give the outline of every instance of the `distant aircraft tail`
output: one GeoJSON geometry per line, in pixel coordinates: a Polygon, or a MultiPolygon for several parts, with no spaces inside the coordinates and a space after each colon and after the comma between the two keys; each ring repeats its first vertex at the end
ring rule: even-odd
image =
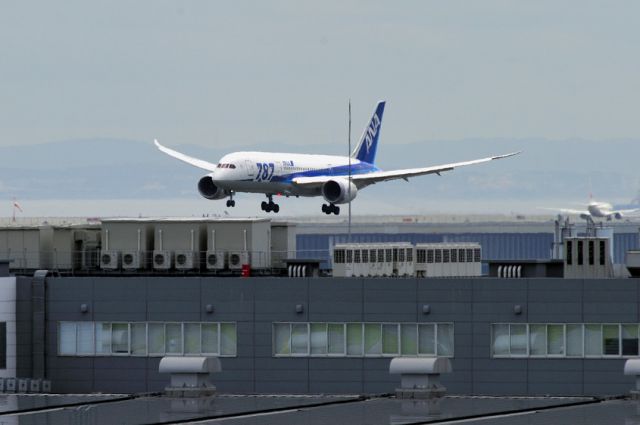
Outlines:
{"type": "Polygon", "coordinates": [[[355,148],[351,155],[351,157],[367,163],[374,164],[377,148],[384,109],[386,101],[380,101],[377,105],[374,113],[366,127],[358,144],[355,148]]]}

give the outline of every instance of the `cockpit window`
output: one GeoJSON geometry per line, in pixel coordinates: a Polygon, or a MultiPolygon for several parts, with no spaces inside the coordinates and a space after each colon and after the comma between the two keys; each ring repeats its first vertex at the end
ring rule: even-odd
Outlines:
{"type": "Polygon", "coordinates": [[[233,164],[229,163],[219,163],[217,166],[217,168],[227,168],[234,169],[237,167],[233,164]]]}

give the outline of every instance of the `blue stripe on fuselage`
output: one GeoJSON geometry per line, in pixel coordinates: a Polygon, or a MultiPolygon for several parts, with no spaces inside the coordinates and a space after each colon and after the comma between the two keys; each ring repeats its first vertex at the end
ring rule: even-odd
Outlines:
{"type": "MultiPolygon", "coordinates": [[[[301,177],[314,177],[319,176],[342,177],[347,177],[349,174],[349,165],[344,165],[342,166],[333,167],[322,169],[299,172],[277,176],[273,176],[271,180],[272,182],[291,183],[294,178],[301,177]]],[[[351,165],[351,175],[360,174],[364,174],[376,171],[381,171],[377,167],[371,164],[363,162],[351,165]]]]}

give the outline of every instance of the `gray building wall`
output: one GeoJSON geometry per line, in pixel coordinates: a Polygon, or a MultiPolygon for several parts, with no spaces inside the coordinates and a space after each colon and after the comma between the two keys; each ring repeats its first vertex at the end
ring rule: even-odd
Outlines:
{"type": "Polygon", "coordinates": [[[57,322],[62,321],[237,321],[237,358],[222,358],[223,372],[213,377],[220,391],[239,393],[369,393],[392,392],[399,382],[399,378],[388,374],[389,358],[275,358],[272,354],[272,323],[280,321],[391,322],[455,322],[455,356],[452,361],[454,373],[441,379],[451,393],[478,394],[626,394],[634,382],[622,373],[624,359],[492,359],[490,355],[490,324],[498,322],[521,323],[639,323],[640,279],[569,280],[565,279],[362,279],[167,277],[99,277],[51,278],[47,280],[46,323],[46,374],[58,392],[137,392],[162,390],[169,378],[157,373],[159,358],[109,357],[62,357],[57,355],[57,322]],[[79,306],[84,303],[90,307],[87,313],[81,313],[79,306]],[[522,314],[514,314],[514,305],[522,305],[522,314]],[[423,304],[430,304],[430,314],[423,314],[423,304]],[[206,313],[206,304],[213,304],[214,313],[206,313]],[[303,313],[296,313],[296,304],[303,304],[303,313]]]}
{"type": "Polygon", "coordinates": [[[33,326],[32,313],[33,309],[32,302],[32,278],[18,276],[16,279],[16,357],[16,375],[19,377],[33,377],[32,358],[33,347],[32,344],[32,332],[33,326]]]}

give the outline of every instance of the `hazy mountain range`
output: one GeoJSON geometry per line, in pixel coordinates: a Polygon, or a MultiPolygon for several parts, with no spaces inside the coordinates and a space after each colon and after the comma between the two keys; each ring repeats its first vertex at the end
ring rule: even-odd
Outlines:
{"type": "MultiPolygon", "coordinates": [[[[590,190],[599,199],[628,204],[635,197],[640,187],[640,172],[638,168],[640,140],[591,141],[583,140],[541,140],[537,139],[432,141],[407,144],[385,144],[384,133],[378,152],[378,166],[384,169],[405,168],[451,162],[522,150],[523,154],[514,158],[457,170],[439,176],[423,176],[408,183],[401,181],[375,185],[357,196],[366,196],[372,200],[382,196],[386,201],[437,202],[458,199],[469,201],[488,202],[505,199],[545,202],[549,200],[587,200],[590,190]]],[[[19,199],[136,199],[197,198],[196,180],[206,173],[170,158],[157,151],[150,141],[99,139],[87,139],[23,146],[1,147],[0,196],[7,198],[15,196],[19,199]]],[[[344,154],[348,147],[342,142],[322,146],[284,145],[273,144],[223,148],[173,144],[168,140],[161,140],[166,144],[185,153],[214,162],[230,150],[262,150],[307,153],[344,154]]]]}

